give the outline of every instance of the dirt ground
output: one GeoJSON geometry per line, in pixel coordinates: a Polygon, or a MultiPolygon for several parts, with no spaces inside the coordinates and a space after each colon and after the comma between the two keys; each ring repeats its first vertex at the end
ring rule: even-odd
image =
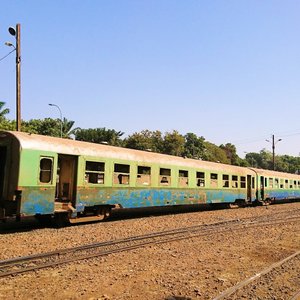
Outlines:
{"type": "MultiPolygon", "coordinates": [[[[196,299],[212,299],[224,290],[253,275],[274,263],[300,250],[300,220],[293,223],[288,222],[284,224],[260,227],[254,227],[243,230],[233,230],[203,237],[194,237],[190,239],[141,248],[128,252],[119,253],[100,258],[96,258],[7,278],[0,279],[0,299],[156,299],[173,300],[196,299]]],[[[153,215],[148,212],[132,217],[120,214],[106,222],[72,226],[59,229],[30,227],[23,231],[19,229],[11,230],[6,227],[1,229],[0,240],[1,246],[0,259],[4,259],[33,254],[95,242],[104,241],[199,224],[204,224],[253,216],[266,215],[281,211],[300,208],[300,202],[262,207],[205,211],[171,211],[153,215]]],[[[283,285],[285,281],[274,284],[270,297],[270,292],[250,299],[282,299],[276,297],[276,289],[283,285]]],[[[247,294],[241,297],[248,300],[247,294]]]]}

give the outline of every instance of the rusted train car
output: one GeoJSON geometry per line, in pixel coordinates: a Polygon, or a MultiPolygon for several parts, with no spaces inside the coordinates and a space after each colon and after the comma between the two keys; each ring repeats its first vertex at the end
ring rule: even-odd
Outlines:
{"type": "Polygon", "coordinates": [[[59,220],[67,220],[72,223],[85,221],[98,220],[108,217],[112,209],[180,205],[208,203],[248,204],[289,198],[300,198],[300,176],[298,175],[221,164],[111,146],[37,135],[19,132],[12,132],[2,131],[0,135],[0,219],[4,220],[10,217],[20,218],[27,216],[34,216],[38,218],[53,217],[59,220]]]}

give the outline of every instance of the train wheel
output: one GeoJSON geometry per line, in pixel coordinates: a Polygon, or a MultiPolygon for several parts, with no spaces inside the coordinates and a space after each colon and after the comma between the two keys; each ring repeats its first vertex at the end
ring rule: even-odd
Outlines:
{"type": "Polygon", "coordinates": [[[111,213],[111,208],[109,207],[104,207],[106,208],[101,208],[98,212],[98,217],[102,218],[100,219],[103,220],[108,219],[110,217],[111,213]]]}

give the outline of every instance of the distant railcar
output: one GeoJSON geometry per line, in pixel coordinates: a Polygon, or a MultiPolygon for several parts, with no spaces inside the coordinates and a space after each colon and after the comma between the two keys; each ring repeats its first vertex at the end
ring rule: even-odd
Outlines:
{"type": "Polygon", "coordinates": [[[9,217],[15,217],[19,219],[26,216],[35,216],[39,218],[50,216],[59,219],[66,219],[73,223],[77,222],[102,219],[108,217],[112,209],[123,208],[136,208],[160,206],[185,205],[207,203],[250,204],[254,202],[273,201],[277,199],[300,198],[300,176],[292,174],[221,164],[117,147],[18,132],[2,131],[0,135],[0,219],[4,220],[9,217]]]}

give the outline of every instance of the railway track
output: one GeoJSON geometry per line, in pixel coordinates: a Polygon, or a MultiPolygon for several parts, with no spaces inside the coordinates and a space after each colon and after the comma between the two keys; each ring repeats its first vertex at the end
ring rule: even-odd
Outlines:
{"type": "Polygon", "coordinates": [[[249,299],[252,299],[259,294],[266,295],[270,299],[281,299],[300,300],[300,279],[299,275],[300,263],[300,251],[298,251],[280,261],[273,264],[265,269],[242,281],[218,295],[212,300],[220,300],[231,299],[229,300],[240,299],[244,296],[247,295],[249,299]],[[281,282],[281,288],[275,291],[272,286],[273,282],[281,282]]]}
{"type": "Polygon", "coordinates": [[[23,257],[0,261],[0,277],[4,277],[56,266],[76,261],[88,259],[107,255],[120,252],[128,251],[142,247],[169,242],[182,240],[195,237],[206,236],[223,232],[241,230],[257,226],[268,226],[290,222],[296,222],[300,220],[300,209],[276,213],[253,218],[235,219],[202,225],[198,225],[159,232],[144,235],[109,241],[96,243],[65,249],[23,257]]]}

